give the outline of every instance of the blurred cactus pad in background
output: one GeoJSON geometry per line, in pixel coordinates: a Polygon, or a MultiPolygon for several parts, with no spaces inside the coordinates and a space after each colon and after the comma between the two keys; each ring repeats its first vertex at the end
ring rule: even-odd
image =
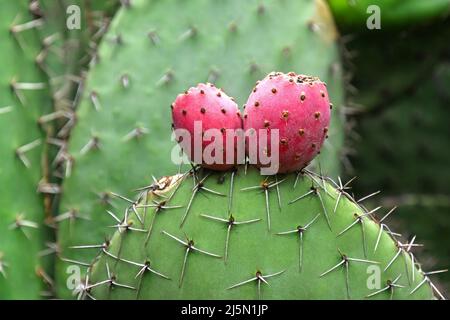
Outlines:
{"type": "Polygon", "coordinates": [[[450,95],[450,0],[379,0],[189,0],[21,0],[0,2],[0,50],[4,62],[0,75],[0,299],[259,299],[443,299],[450,290],[450,278],[444,271],[450,263],[449,241],[450,227],[449,111],[450,95]],[[243,165],[225,172],[212,172],[196,166],[174,164],[171,156],[176,144],[172,136],[171,105],[178,94],[199,83],[208,82],[232,96],[244,115],[244,105],[256,82],[274,70],[315,76],[325,82],[332,108],[330,130],[320,153],[306,169],[293,173],[262,177],[254,167],[243,165]],[[379,270],[378,285],[369,287],[370,267],[379,270]],[[368,19],[379,19],[380,28],[368,28],[368,19]]]}

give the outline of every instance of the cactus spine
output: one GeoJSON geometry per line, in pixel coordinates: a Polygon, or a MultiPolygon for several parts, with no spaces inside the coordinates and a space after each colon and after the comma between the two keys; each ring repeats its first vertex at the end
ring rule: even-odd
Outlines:
{"type": "Polygon", "coordinates": [[[0,299],[37,299],[45,289],[44,282],[49,279],[45,270],[47,263],[40,258],[39,253],[48,239],[44,230],[44,222],[50,213],[48,197],[44,195],[48,180],[47,159],[45,155],[45,133],[49,128],[37,125],[39,117],[51,109],[51,101],[48,96],[48,84],[45,76],[34,63],[41,48],[37,33],[44,22],[40,17],[33,16],[26,1],[1,1],[0,6],[0,37],[2,45],[3,62],[0,71],[0,155],[1,160],[0,181],[2,188],[0,196],[0,299]]]}
{"type": "MultiPolygon", "coordinates": [[[[337,34],[327,7],[323,1],[244,1],[236,0],[224,2],[197,0],[186,2],[175,0],[155,2],[136,0],[119,10],[99,48],[96,63],[89,72],[85,89],[77,114],[78,122],[72,133],[68,151],[74,160],[72,175],[65,180],[60,213],[75,212],[81,217],[89,217],[91,221],[76,219],[70,224],[67,220],[59,225],[58,241],[61,248],[61,257],[86,262],[94,257],[89,251],[72,251],[68,248],[81,242],[99,242],[109,235],[110,230],[103,227],[109,221],[104,215],[105,209],[121,208],[113,193],[118,192],[131,197],[131,189],[148,181],[152,176],[176,172],[178,167],[169,161],[172,148],[169,107],[177,93],[198,82],[211,82],[226,92],[232,92],[237,101],[242,105],[256,80],[273,70],[289,71],[299,70],[316,75],[329,84],[328,91],[336,106],[334,112],[338,113],[342,102],[342,85],[336,40],[337,34]],[[168,16],[166,12],[183,12],[183,16],[178,19],[168,16]],[[104,167],[99,177],[98,163],[104,167]],[[186,57],[194,57],[195,61],[188,61],[186,57]],[[235,11],[238,4],[241,10],[235,11]]],[[[335,175],[339,172],[338,158],[342,143],[341,117],[336,116],[327,142],[321,155],[323,171],[335,175]]],[[[65,286],[68,264],[61,260],[57,265],[58,292],[64,297],[72,296],[65,286]]]]}
{"type": "MultiPolygon", "coordinates": [[[[368,211],[347,193],[348,185],[342,186],[305,169],[301,173],[262,177],[254,167],[239,167],[236,171],[224,172],[191,171],[187,174],[163,178],[139,194],[124,217],[111,213],[113,223],[117,228],[114,236],[99,249],[99,254],[80,296],[102,299],[296,299],[429,299],[433,298],[432,288],[415,260],[411,260],[413,243],[402,244],[389,234],[374,217],[376,209],[368,211]]],[[[82,243],[73,250],[84,248],[82,243]]]]}

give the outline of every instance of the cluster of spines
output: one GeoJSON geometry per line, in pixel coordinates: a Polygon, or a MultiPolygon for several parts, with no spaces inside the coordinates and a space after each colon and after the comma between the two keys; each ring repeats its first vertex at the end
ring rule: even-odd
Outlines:
{"type": "MultiPolygon", "coordinates": [[[[34,58],[34,64],[44,76],[45,81],[39,82],[28,82],[16,77],[12,78],[10,82],[11,91],[21,105],[26,106],[28,101],[25,92],[40,91],[47,91],[52,95],[48,102],[53,104],[53,110],[44,106],[42,110],[50,113],[42,114],[36,119],[36,123],[44,133],[42,137],[18,147],[15,152],[18,161],[22,162],[26,170],[41,170],[41,178],[36,188],[38,193],[43,196],[43,205],[45,213],[42,217],[44,224],[50,227],[57,227],[58,223],[66,219],[73,220],[81,216],[74,210],[53,218],[53,211],[57,209],[58,197],[62,190],[60,185],[61,179],[69,175],[72,167],[73,157],[67,152],[67,140],[76,121],[75,111],[83,86],[83,64],[84,57],[77,57],[86,49],[81,43],[77,44],[79,50],[76,55],[72,53],[74,39],[67,38],[63,31],[65,27],[65,19],[58,21],[63,25],[55,25],[55,12],[64,11],[61,17],[65,17],[66,6],[62,3],[33,0],[28,5],[27,9],[32,21],[18,22],[22,12],[17,12],[16,19],[12,22],[9,32],[12,39],[23,52],[29,53],[28,45],[22,38],[22,33],[33,30],[40,40],[41,46],[34,58]],[[32,163],[27,154],[38,148],[42,153],[43,163],[32,163]],[[69,62],[74,64],[73,70],[68,70],[69,58],[73,59],[72,54],[81,60],[69,62]],[[72,84],[76,84],[75,91],[72,84]]],[[[30,229],[42,229],[40,222],[32,221],[24,214],[17,214],[15,221],[11,222],[9,230],[21,230],[26,237],[31,240],[30,229]]],[[[95,49],[96,43],[107,30],[108,20],[104,16],[92,20],[97,26],[89,30],[94,33],[90,43],[91,49],[95,49]]],[[[40,294],[47,296],[55,296],[54,281],[45,268],[38,266],[35,274],[42,279],[48,289],[40,294]]],[[[48,242],[38,256],[42,258],[61,252],[58,243],[48,242]]],[[[1,253],[0,264],[0,274],[7,279],[8,270],[15,267],[8,262],[8,257],[1,253]]],[[[13,106],[0,107],[0,115],[13,111],[13,106]]],[[[86,50],[86,54],[90,55],[90,50],[86,50]]],[[[50,235],[47,240],[53,240],[50,235]]],[[[83,39],[77,39],[80,43],[83,39]]]]}
{"type": "MultiPolygon", "coordinates": [[[[98,150],[105,154],[109,148],[100,128],[91,132],[89,136],[83,135],[84,142],[80,144],[79,139],[80,135],[75,128],[74,135],[77,141],[68,148],[66,142],[56,141],[54,142],[64,146],[60,154],[64,164],[64,171],[61,175],[69,176],[75,162],[79,162],[77,157],[86,157],[88,153],[93,156],[100,157],[100,153],[94,154],[98,150]]],[[[110,112],[110,106],[105,104],[106,99],[102,90],[94,85],[84,88],[84,80],[80,87],[84,90],[83,99],[88,102],[82,108],[90,107],[97,111],[105,111],[106,107],[110,112]]],[[[130,45],[128,35],[117,28],[108,32],[104,38],[103,45],[110,50],[116,54],[125,47],[130,45]]],[[[158,90],[170,88],[180,82],[179,70],[169,65],[162,70],[160,78],[152,83],[158,90]]],[[[186,30],[179,35],[177,44],[185,44],[189,46],[195,41],[204,36],[205,32],[197,25],[186,25],[186,30]]],[[[123,132],[123,141],[136,140],[146,135],[150,138],[151,127],[147,124],[137,124],[123,132]]],[[[147,39],[150,49],[158,49],[168,40],[163,37],[162,30],[152,25],[144,35],[147,39]]],[[[224,71],[212,62],[210,66],[205,68],[204,78],[195,81],[207,81],[213,83],[219,83],[224,77],[224,71]]],[[[122,89],[131,92],[136,77],[131,70],[123,70],[116,75],[117,83],[122,89]]],[[[254,79],[261,75],[267,67],[265,62],[253,59],[248,62],[247,70],[243,70],[245,76],[254,79]]],[[[311,28],[311,25],[320,24],[317,16],[306,22],[304,31],[322,39],[323,34],[316,28],[311,28]]],[[[110,58],[109,54],[104,55],[100,47],[99,51],[93,50],[94,54],[91,65],[97,68],[110,58]]],[[[111,192],[102,186],[95,191],[99,196],[99,200],[106,206],[111,205],[111,192]]],[[[269,18],[272,5],[266,4],[255,4],[255,7],[265,9],[255,9],[254,13],[260,15],[262,19],[269,18]]],[[[240,30],[239,19],[231,21],[227,27],[230,37],[238,37],[240,30]]],[[[67,203],[64,194],[61,204],[62,212],[76,212],[75,203],[67,203]]],[[[123,9],[130,13],[142,5],[142,1],[127,1],[123,9]]],[[[287,45],[280,49],[284,57],[289,58],[286,54],[295,50],[291,45],[287,45]]],[[[71,193],[70,187],[66,186],[65,191],[71,193]]],[[[276,52],[278,48],[270,48],[271,52],[276,52]]],[[[64,240],[62,240],[62,250],[66,245],[64,240]]],[[[333,77],[339,78],[339,74],[334,74],[333,77]]],[[[94,68],[90,73],[95,73],[94,68]]],[[[78,100],[81,94],[77,94],[78,100]]],[[[79,169],[82,164],[77,165],[79,169]]],[[[59,239],[67,238],[64,236],[59,239]]]]}
{"type": "MultiPolygon", "coordinates": [[[[349,280],[349,265],[355,263],[378,264],[379,262],[367,259],[367,246],[364,229],[365,219],[376,222],[380,228],[373,252],[377,250],[381,234],[385,231],[396,244],[397,250],[382,271],[386,272],[399,257],[403,256],[405,263],[405,269],[409,284],[414,283],[418,272],[424,277],[410,292],[412,296],[423,284],[428,283],[439,299],[445,299],[438,289],[431,281],[429,275],[448,271],[442,270],[423,272],[417,262],[411,250],[415,247],[420,245],[415,243],[415,236],[409,242],[403,243],[397,239],[398,234],[391,231],[383,222],[395,209],[390,210],[385,216],[378,220],[373,215],[380,207],[369,211],[361,203],[379,192],[377,192],[357,200],[349,193],[351,180],[344,185],[339,177],[338,182],[309,170],[305,169],[298,173],[294,183],[294,189],[299,177],[308,177],[311,182],[311,190],[302,195],[296,197],[287,203],[291,204],[310,196],[315,196],[320,201],[323,211],[319,213],[304,225],[300,225],[292,229],[275,233],[280,236],[294,234],[299,237],[298,269],[300,273],[304,262],[303,251],[303,237],[305,232],[310,229],[320,216],[324,215],[331,232],[332,228],[328,215],[335,213],[343,196],[360,208],[364,213],[355,215],[355,221],[336,234],[338,238],[359,223],[362,233],[363,258],[349,256],[337,249],[338,263],[321,272],[317,277],[323,277],[341,267],[345,270],[345,279],[347,298],[351,299],[349,280]],[[336,200],[333,209],[328,208],[322,199],[326,194],[336,200]],[[329,192],[328,183],[332,183],[335,187],[335,195],[329,192]]],[[[233,198],[233,182],[235,171],[229,172],[231,181],[229,195],[224,195],[204,185],[211,173],[207,173],[200,177],[200,168],[195,167],[184,174],[165,178],[141,189],[136,201],[122,196],[115,195],[129,203],[122,220],[113,213],[108,211],[117,224],[113,226],[117,229],[117,233],[132,232],[146,233],[146,241],[142,246],[146,247],[151,234],[156,215],[159,211],[178,208],[185,208],[184,214],[182,218],[180,228],[188,217],[188,213],[197,193],[201,191],[215,195],[229,197],[229,213],[231,209],[233,198]],[[170,201],[174,196],[182,182],[190,176],[193,180],[195,185],[189,201],[185,206],[179,205],[170,205],[170,201]],[[130,217],[131,212],[140,223],[142,227],[147,215],[147,208],[153,208],[155,212],[148,229],[134,226],[130,217]],[[161,191],[170,185],[175,186],[168,196],[160,197],[161,191]],[[138,209],[144,209],[143,215],[139,214],[138,209]]],[[[136,291],[136,298],[139,298],[143,275],[148,272],[168,280],[172,279],[170,275],[166,275],[164,271],[153,268],[150,260],[140,261],[133,261],[122,258],[120,248],[116,255],[110,251],[111,240],[107,240],[101,244],[73,246],[72,249],[90,249],[101,248],[93,262],[88,263],[69,260],[65,261],[86,266],[88,270],[86,278],[78,297],[96,299],[90,290],[103,285],[123,288],[136,291]],[[135,278],[139,277],[138,286],[118,282],[118,275],[111,271],[111,267],[106,260],[106,265],[108,278],[95,283],[89,283],[89,276],[102,254],[113,260],[115,265],[119,261],[139,268],[135,278]]],[[[229,252],[230,233],[234,226],[261,222],[259,217],[239,222],[230,212],[229,219],[203,214],[199,216],[212,221],[225,224],[227,228],[227,235],[223,255],[211,252],[201,247],[196,246],[195,240],[186,236],[185,241],[175,235],[163,230],[161,234],[183,246],[185,250],[182,268],[178,278],[179,288],[183,284],[189,253],[194,252],[215,258],[223,258],[226,265],[229,252]]],[[[276,191],[278,203],[281,207],[281,200],[278,186],[286,180],[274,177],[272,182],[268,178],[263,180],[261,185],[244,188],[239,191],[254,190],[261,190],[266,194],[265,199],[268,227],[270,232],[270,217],[268,192],[272,187],[276,191]]],[[[253,282],[257,283],[258,297],[261,297],[261,285],[266,283],[268,278],[283,274],[286,270],[265,274],[258,269],[254,277],[233,284],[225,289],[229,290],[253,282]]],[[[385,286],[368,294],[366,299],[384,292],[388,292],[392,300],[395,289],[406,287],[399,283],[401,274],[393,279],[387,280],[385,286]]]]}
{"type": "MultiPolygon", "coordinates": [[[[3,100],[11,100],[10,105],[0,105],[0,117],[7,117],[11,114],[21,114],[21,123],[16,126],[12,124],[4,125],[2,135],[16,146],[13,150],[5,149],[4,167],[2,171],[2,179],[9,179],[2,182],[5,186],[10,183],[15,183],[14,179],[20,179],[19,185],[25,186],[21,193],[25,198],[18,194],[16,198],[7,199],[12,203],[5,203],[1,211],[2,228],[7,229],[4,235],[8,244],[8,238],[17,239],[17,243],[12,242],[11,247],[14,251],[15,258],[0,250],[0,281],[10,281],[11,287],[15,286],[11,282],[17,280],[17,270],[24,272],[34,272],[42,289],[50,289],[52,282],[40,258],[41,254],[35,250],[36,246],[32,242],[43,244],[44,239],[42,227],[42,222],[50,213],[48,203],[50,190],[45,188],[48,177],[48,171],[40,169],[47,166],[47,160],[40,154],[45,151],[43,138],[46,128],[28,128],[39,114],[47,109],[45,96],[48,89],[48,85],[41,73],[33,64],[32,56],[38,48],[36,41],[27,41],[45,23],[32,1],[28,6],[24,3],[6,4],[2,5],[5,15],[5,20],[12,16],[11,21],[4,21],[5,25],[9,25],[9,30],[4,30],[2,25],[2,32],[10,32],[4,36],[5,45],[4,53],[9,54],[6,63],[15,63],[12,68],[14,74],[9,74],[10,66],[3,68],[4,73],[9,79],[4,79],[5,90],[2,96],[3,100]],[[23,255],[24,243],[22,237],[30,242],[30,255],[22,261],[19,255],[23,255]],[[7,168],[10,159],[17,161],[19,165],[7,168]],[[21,212],[11,212],[12,208],[21,207],[21,212]],[[8,222],[7,217],[12,214],[16,216],[8,222]],[[27,132],[20,132],[18,127],[26,128],[27,132]],[[38,183],[38,186],[28,186],[26,183],[38,183]],[[29,77],[34,74],[35,79],[25,78],[24,73],[29,77]],[[28,136],[35,136],[27,141],[22,138],[28,136]],[[39,175],[43,175],[41,181],[35,180],[39,175]],[[39,195],[32,194],[35,187],[39,195]],[[11,174],[21,175],[13,178],[11,174]],[[9,80],[9,89],[5,84],[9,80]],[[16,274],[11,279],[11,272],[16,274]],[[44,202],[40,195],[44,196],[44,202]]],[[[4,291],[0,287],[0,294],[6,294],[0,298],[6,299],[23,297],[36,298],[39,292],[34,279],[30,283],[28,288],[24,288],[21,283],[17,283],[17,290],[4,291]]]]}
{"type": "MultiPolygon", "coordinates": [[[[449,158],[448,153],[442,153],[444,140],[440,138],[447,133],[445,121],[438,121],[449,116],[445,107],[448,103],[448,96],[439,89],[443,83],[439,73],[440,67],[447,64],[442,58],[442,43],[440,39],[443,35],[435,36],[435,30],[445,30],[440,27],[448,22],[448,18],[421,26],[410,26],[394,32],[370,33],[350,38],[344,35],[342,39],[342,55],[347,83],[347,98],[346,107],[342,109],[348,114],[345,151],[349,157],[343,158],[343,163],[350,173],[359,172],[361,178],[357,183],[358,189],[369,191],[376,185],[383,185],[383,196],[379,203],[388,205],[397,204],[401,207],[395,219],[401,231],[407,229],[421,237],[428,248],[418,253],[426,268],[433,268],[435,258],[439,257],[441,263],[448,264],[448,258],[440,243],[448,241],[447,232],[434,232],[437,220],[443,219],[449,206],[449,197],[443,195],[448,189],[445,183],[449,177],[449,172],[444,169],[449,158]],[[379,59],[369,56],[377,50],[386,51],[386,55],[379,59]],[[415,143],[401,144],[405,137],[415,143]],[[421,161],[403,161],[417,156],[421,161]],[[414,57],[423,57],[419,65],[414,57]],[[424,52],[428,47],[433,47],[433,52],[424,52]],[[425,103],[429,106],[426,109],[419,107],[425,103]],[[424,44],[419,47],[412,45],[419,42],[424,44]],[[384,77],[382,82],[375,80],[384,77]],[[443,111],[447,114],[437,115],[443,111]]],[[[448,275],[437,275],[437,279],[445,287],[448,282],[448,275]]]]}
{"type": "MultiPolygon", "coordinates": [[[[77,121],[76,111],[85,86],[86,67],[92,67],[97,61],[97,47],[99,42],[108,30],[110,20],[104,12],[92,11],[89,5],[83,2],[78,3],[82,8],[83,19],[82,32],[77,32],[79,38],[75,39],[61,31],[65,26],[65,19],[59,20],[59,12],[66,9],[65,3],[55,3],[43,1],[43,8],[39,8],[39,1],[35,0],[31,2],[40,12],[43,20],[54,19],[53,24],[58,24],[42,31],[42,50],[35,59],[37,64],[49,78],[53,104],[53,109],[51,113],[39,117],[39,124],[53,126],[53,130],[48,132],[47,143],[54,148],[56,148],[51,170],[53,177],[59,180],[70,176],[74,162],[74,158],[68,150],[68,139],[77,121]],[[77,50],[72,50],[74,46],[77,50]]],[[[106,9],[110,9],[109,4],[105,4],[106,9]]],[[[95,100],[95,93],[91,99],[95,100]]]]}

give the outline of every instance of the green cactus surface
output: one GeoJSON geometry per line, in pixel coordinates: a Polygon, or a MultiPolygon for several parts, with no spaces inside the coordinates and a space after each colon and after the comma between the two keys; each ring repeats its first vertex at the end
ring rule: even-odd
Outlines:
{"type": "Polygon", "coordinates": [[[0,299],[38,299],[46,288],[43,282],[51,282],[45,270],[46,262],[42,261],[39,254],[49,239],[46,235],[44,222],[50,213],[48,206],[47,186],[48,178],[45,139],[47,127],[38,125],[38,117],[49,112],[52,104],[48,91],[48,84],[45,75],[34,62],[41,49],[37,30],[45,22],[40,18],[32,15],[28,6],[28,1],[0,1],[0,37],[2,61],[0,72],[0,181],[1,188],[0,197],[0,299]]]}
{"type": "Polygon", "coordinates": [[[416,261],[412,262],[410,252],[411,243],[403,244],[393,238],[374,218],[376,209],[368,211],[359,204],[347,193],[349,185],[345,186],[306,170],[297,175],[261,176],[254,167],[240,167],[235,171],[225,172],[191,171],[186,174],[163,178],[140,193],[135,203],[130,204],[126,216],[110,213],[110,225],[117,225],[117,230],[113,237],[99,248],[85,248],[91,243],[81,243],[71,250],[91,250],[99,255],[91,270],[89,278],[80,285],[79,297],[102,299],[357,299],[433,299],[433,291],[416,261]]]}
{"type": "MultiPolygon", "coordinates": [[[[175,143],[171,141],[170,106],[177,94],[200,82],[211,82],[236,98],[240,106],[245,102],[255,82],[271,71],[295,71],[318,76],[327,83],[330,97],[335,106],[333,123],[330,128],[330,137],[320,157],[322,171],[336,177],[339,172],[339,159],[343,138],[342,121],[339,110],[343,100],[343,88],[340,63],[336,42],[337,34],[328,8],[323,1],[229,1],[223,2],[200,0],[186,2],[178,0],[160,1],[135,0],[118,11],[98,50],[96,62],[89,72],[82,100],[77,112],[77,124],[72,132],[68,151],[73,169],[65,181],[60,213],[73,218],[59,223],[58,243],[61,250],[61,258],[89,262],[93,257],[92,252],[72,250],[68,248],[80,242],[100,242],[112,231],[104,227],[108,221],[104,210],[120,209],[120,204],[114,199],[113,192],[118,192],[130,197],[133,188],[148,181],[151,176],[177,172],[178,167],[171,162],[171,151],[175,143]],[[168,17],[167,12],[175,13],[168,17]]],[[[66,285],[68,262],[60,262],[57,267],[57,284],[60,296],[71,297],[66,285]]]]}
{"type": "Polygon", "coordinates": [[[37,65],[45,72],[49,80],[54,107],[51,113],[41,119],[41,123],[52,123],[55,131],[50,134],[49,144],[58,147],[60,152],[56,156],[53,166],[52,174],[60,182],[64,175],[64,170],[68,170],[70,159],[66,152],[67,140],[76,121],[74,112],[77,106],[82,92],[86,68],[90,63],[96,59],[96,48],[101,38],[108,29],[110,18],[117,6],[117,1],[96,1],[95,5],[89,0],[68,1],[64,0],[43,0],[34,2],[45,22],[39,33],[41,39],[42,49],[36,60],[37,65]],[[79,26],[75,25],[75,21],[79,21],[79,26]],[[79,18],[75,15],[79,13],[79,18]]]}

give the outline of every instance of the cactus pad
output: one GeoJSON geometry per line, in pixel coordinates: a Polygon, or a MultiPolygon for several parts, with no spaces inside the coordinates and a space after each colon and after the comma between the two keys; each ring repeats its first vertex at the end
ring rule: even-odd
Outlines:
{"type": "Polygon", "coordinates": [[[29,12],[28,1],[1,1],[0,6],[0,35],[3,59],[0,71],[0,181],[1,188],[0,199],[0,299],[37,299],[44,289],[43,278],[49,280],[38,252],[43,249],[46,238],[43,223],[49,210],[44,204],[43,187],[47,181],[45,150],[45,134],[38,124],[38,118],[51,109],[51,101],[48,95],[48,84],[44,75],[35,64],[35,59],[41,48],[37,30],[45,22],[29,12]]]}
{"type": "MultiPolygon", "coordinates": [[[[117,231],[109,242],[104,243],[100,251],[99,257],[83,287],[82,296],[104,299],[287,299],[361,299],[366,297],[376,299],[429,299],[434,297],[431,286],[409,254],[412,244],[401,244],[385,231],[380,231],[380,225],[373,217],[375,210],[368,212],[347,194],[347,186],[335,188],[333,182],[307,170],[297,174],[262,177],[256,169],[240,167],[235,172],[219,173],[199,171],[161,179],[140,194],[137,201],[131,204],[125,218],[112,214],[112,224],[117,225],[117,231]]],[[[74,250],[88,250],[82,244],[74,250]]]]}
{"type": "Polygon", "coordinates": [[[374,13],[373,5],[379,8],[381,23],[382,28],[399,28],[419,23],[429,22],[431,20],[445,18],[448,14],[450,7],[448,0],[430,0],[426,1],[420,0],[410,0],[408,1],[397,0],[327,0],[332,10],[336,20],[340,27],[347,28],[352,28],[366,29],[366,22],[369,16],[374,13]]]}
{"type": "MultiPolygon", "coordinates": [[[[92,220],[74,219],[60,223],[58,239],[62,257],[88,262],[94,256],[87,251],[70,251],[67,247],[82,242],[99,242],[107,236],[111,230],[103,227],[109,220],[104,215],[105,209],[112,209],[117,203],[112,198],[112,191],[130,196],[133,187],[146,183],[153,174],[158,175],[177,172],[177,166],[171,162],[170,153],[176,143],[171,141],[170,105],[177,94],[195,83],[211,82],[234,96],[241,106],[257,80],[272,70],[288,72],[293,70],[315,75],[328,83],[328,90],[337,114],[342,102],[342,89],[341,72],[336,40],[337,35],[330,13],[323,1],[229,1],[223,2],[199,0],[186,2],[175,0],[153,2],[137,0],[119,10],[102,42],[87,79],[83,97],[77,113],[77,124],[72,132],[69,150],[73,165],[72,175],[65,180],[60,213],[72,212],[92,220]],[[168,16],[167,12],[180,13],[168,16]]],[[[338,159],[343,137],[340,117],[336,116],[330,128],[330,141],[326,143],[321,156],[322,167],[325,172],[337,175],[339,170],[338,159]]],[[[67,263],[59,263],[57,273],[60,294],[67,298],[65,284],[67,263]]]]}

